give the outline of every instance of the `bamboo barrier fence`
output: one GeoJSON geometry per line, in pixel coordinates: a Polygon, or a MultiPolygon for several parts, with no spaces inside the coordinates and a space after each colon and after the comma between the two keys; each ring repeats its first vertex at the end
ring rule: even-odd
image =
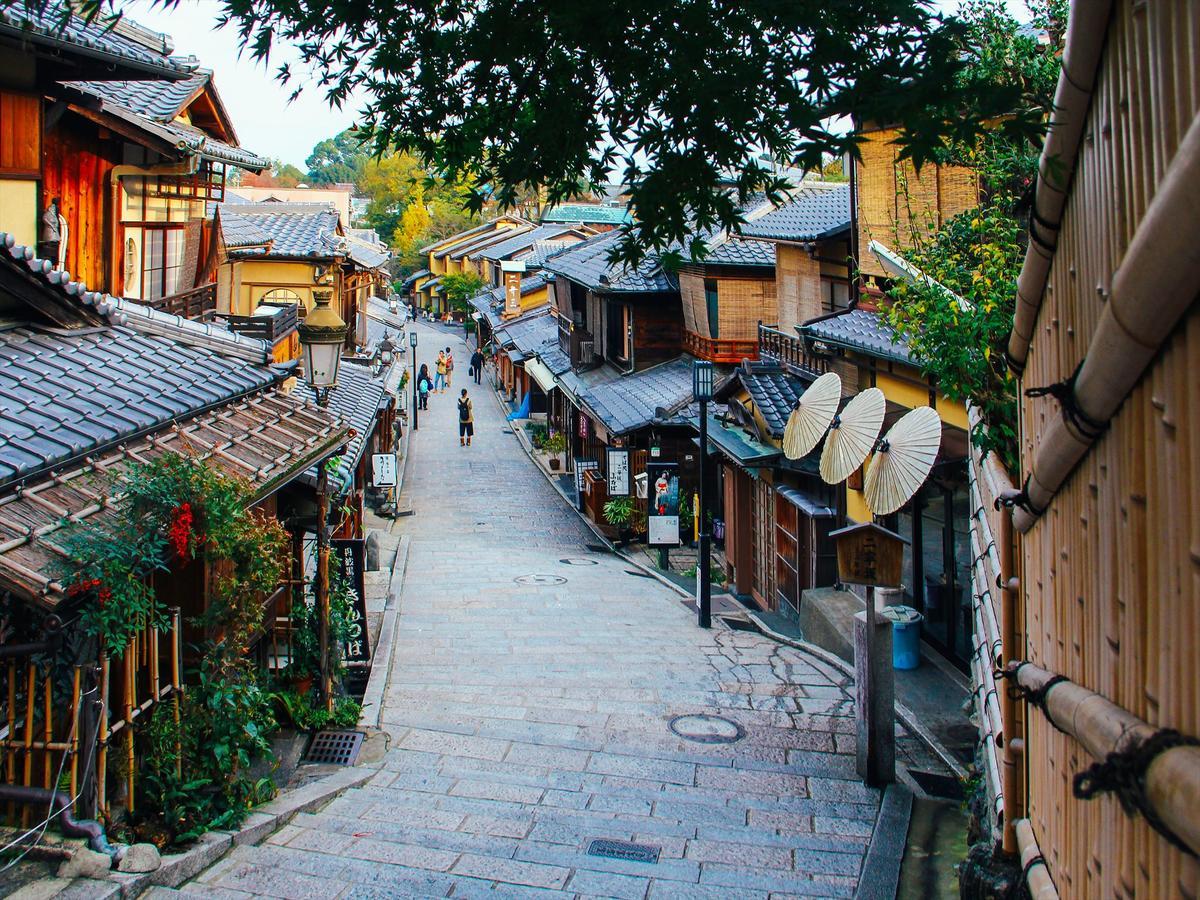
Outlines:
{"type": "MultiPolygon", "coordinates": [[[[1151,726],[1200,735],[1200,439],[1200,387],[1194,373],[1200,354],[1200,318],[1194,303],[1100,437],[1021,541],[1021,589],[1028,660],[1098,693],[1151,726]]],[[[1072,376],[1092,341],[1117,270],[1182,139],[1200,109],[1200,5],[1184,0],[1150,3],[1120,0],[1114,9],[1050,277],[1032,336],[1022,387],[1050,385],[1072,376]]],[[[1200,891],[1200,868],[1196,859],[1173,846],[1109,795],[1084,802],[1073,795],[1072,780],[1091,760],[1080,742],[1033,714],[1025,734],[1029,821],[1058,891],[1065,897],[1196,897],[1200,891]]],[[[1024,398],[1021,413],[1022,471],[1028,471],[1048,429],[1062,414],[1054,398],[1024,398]]]]}
{"type": "MultiPolygon", "coordinates": [[[[1,670],[5,730],[0,742],[5,784],[68,790],[73,809],[96,810],[107,817],[112,797],[133,811],[136,783],[135,724],[158,704],[170,701],[178,723],[182,663],[180,611],[173,609],[167,629],[144,628],[136,633],[123,654],[112,656],[102,652],[94,663],[74,664],[30,658],[10,659],[1,670]]],[[[7,804],[6,821],[28,826],[33,810],[7,804]]]]}

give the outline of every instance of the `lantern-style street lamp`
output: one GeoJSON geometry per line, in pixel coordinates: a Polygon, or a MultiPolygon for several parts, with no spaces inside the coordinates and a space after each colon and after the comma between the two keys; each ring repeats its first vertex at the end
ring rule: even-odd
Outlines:
{"type": "Polygon", "coordinates": [[[699,403],[700,450],[699,459],[699,501],[696,513],[699,517],[698,556],[697,574],[699,591],[698,602],[698,625],[703,628],[711,628],[711,558],[710,529],[708,517],[706,482],[708,447],[707,425],[708,403],[713,398],[714,382],[713,362],[705,360],[696,360],[693,369],[693,396],[699,403]]]}
{"type": "Polygon", "coordinates": [[[301,347],[305,380],[314,391],[319,405],[327,406],[330,390],[337,386],[337,377],[348,326],[330,305],[332,291],[314,291],[315,309],[300,322],[298,328],[301,347]]]}
{"type": "MultiPolygon", "coordinates": [[[[314,291],[315,308],[298,326],[305,379],[316,395],[318,405],[327,407],[330,391],[336,386],[343,345],[349,328],[330,304],[332,291],[314,291]]],[[[329,637],[330,610],[329,581],[330,534],[328,520],[328,476],[326,463],[322,461],[318,466],[316,535],[317,539],[317,567],[314,591],[318,615],[321,693],[326,710],[332,709],[332,692],[329,637]]]]}
{"type": "Polygon", "coordinates": [[[417,364],[416,351],[418,343],[418,337],[414,322],[412,330],[409,333],[409,341],[412,352],[410,363],[411,365],[413,392],[412,417],[412,428],[414,431],[419,430],[419,402],[417,386],[417,375],[418,371],[417,364]]]}
{"type": "Polygon", "coordinates": [[[382,367],[386,369],[390,366],[393,361],[396,347],[390,339],[390,333],[385,331],[385,335],[379,346],[379,356],[382,367]]]}

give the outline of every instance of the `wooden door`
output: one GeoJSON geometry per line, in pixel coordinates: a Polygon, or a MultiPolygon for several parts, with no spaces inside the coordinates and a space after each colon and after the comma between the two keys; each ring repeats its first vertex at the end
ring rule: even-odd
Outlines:
{"type": "Polygon", "coordinates": [[[756,479],[753,487],[751,525],[752,529],[753,571],[751,594],[754,600],[765,609],[774,610],[775,591],[774,586],[775,579],[774,564],[775,553],[774,538],[774,493],[770,484],[756,479]]]}
{"type": "Polygon", "coordinates": [[[801,540],[800,531],[803,517],[799,514],[799,510],[782,496],[775,494],[775,573],[776,577],[775,608],[782,609],[787,606],[798,612],[800,595],[802,589],[801,562],[801,540]]]}

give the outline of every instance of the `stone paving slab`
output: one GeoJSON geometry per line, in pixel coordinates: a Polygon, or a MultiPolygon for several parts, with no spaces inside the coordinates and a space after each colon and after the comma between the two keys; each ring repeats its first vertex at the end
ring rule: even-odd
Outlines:
{"type": "MultiPolygon", "coordinates": [[[[379,721],[391,743],[368,780],[322,808],[304,812],[258,846],[240,846],[184,889],[199,896],[346,897],[502,897],[755,898],[853,895],[879,807],[879,792],[860,785],[854,773],[853,687],[843,670],[753,632],[698,628],[675,592],[656,581],[631,574],[626,560],[586,549],[593,536],[523,453],[485,388],[473,386],[476,437],[470,449],[458,445],[452,394],[434,395],[412,440],[405,487],[415,512],[394,525],[409,545],[390,669],[379,721]],[[745,734],[732,744],[690,742],[669,730],[672,716],[700,713],[724,716],[745,734]],[[657,864],[591,855],[588,848],[598,839],[641,842],[659,848],[657,864]],[[595,565],[564,565],[566,557],[587,559],[595,565]]],[[[421,359],[438,346],[453,345],[460,360],[469,355],[457,338],[424,330],[421,359]]]]}

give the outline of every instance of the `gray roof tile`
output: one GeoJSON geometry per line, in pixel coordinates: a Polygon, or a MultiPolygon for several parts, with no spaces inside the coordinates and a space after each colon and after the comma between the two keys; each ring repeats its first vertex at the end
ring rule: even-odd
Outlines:
{"type": "MultiPolygon", "coordinates": [[[[353,488],[353,474],[363,453],[366,439],[374,430],[379,407],[386,393],[386,375],[373,375],[369,366],[343,360],[339,369],[337,389],[330,391],[328,407],[336,415],[347,421],[356,433],[347,443],[336,467],[330,474],[331,487],[343,492],[353,488]]],[[[297,384],[297,390],[307,399],[316,400],[316,393],[301,379],[297,384]]],[[[314,483],[318,473],[315,467],[305,474],[314,483]]]]}
{"type": "Polygon", "coordinates": [[[337,232],[339,216],[335,209],[317,204],[258,203],[254,204],[220,204],[219,213],[222,237],[228,247],[247,247],[245,243],[236,243],[263,234],[269,235],[271,241],[269,251],[245,251],[249,255],[273,257],[305,257],[328,258],[345,254],[345,248],[337,232]]]}
{"type": "Polygon", "coordinates": [[[677,289],[656,258],[647,257],[637,266],[631,269],[621,264],[609,263],[608,255],[622,236],[621,231],[611,231],[574,245],[546,261],[544,268],[553,273],[561,275],[598,292],[669,292],[677,289]]]}
{"type": "Polygon", "coordinates": [[[693,358],[682,356],[674,360],[639,372],[613,378],[585,388],[580,398],[586,407],[615,435],[622,435],[638,429],[655,421],[658,407],[673,411],[690,403],[692,396],[693,358]]]}
{"type": "Polygon", "coordinates": [[[907,363],[913,362],[908,348],[895,337],[894,333],[875,311],[855,308],[838,314],[813,321],[801,326],[802,333],[807,337],[859,351],[875,357],[907,363]]]}
{"type": "Polygon", "coordinates": [[[504,260],[516,254],[534,247],[538,242],[551,240],[556,237],[573,232],[572,226],[565,224],[542,225],[471,253],[472,258],[477,256],[494,261],[504,260]]]}
{"type": "Polygon", "coordinates": [[[822,182],[805,182],[795,191],[790,200],[773,211],[752,219],[742,226],[743,236],[772,240],[799,242],[827,239],[849,228],[851,218],[849,185],[845,184],[822,182]]]}
{"type": "Polygon", "coordinates": [[[195,64],[193,60],[170,56],[170,46],[165,40],[155,48],[150,47],[147,40],[135,39],[135,32],[147,37],[154,33],[125,20],[114,21],[112,16],[100,16],[90,22],[78,14],[66,15],[66,4],[53,0],[42,4],[11,3],[0,7],[0,34],[17,37],[35,44],[57,48],[65,47],[78,54],[109,61],[166,78],[177,78],[194,70],[195,64]]]}
{"type": "Polygon", "coordinates": [[[761,414],[772,436],[776,438],[782,438],[787,421],[800,396],[808,385],[799,378],[774,365],[751,364],[749,368],[743,367],[738,369],[737,373],[742,385],[761,414]]]}

